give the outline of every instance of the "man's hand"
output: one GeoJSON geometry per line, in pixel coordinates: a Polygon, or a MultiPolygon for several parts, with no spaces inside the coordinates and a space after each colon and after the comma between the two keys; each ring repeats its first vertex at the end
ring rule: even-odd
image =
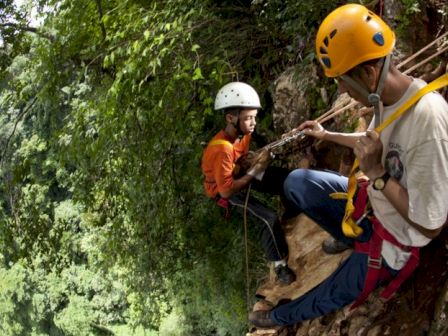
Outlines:
{"type": "Polygon", "coordinates": [[[326,130],[323,127],[319,122],[312,120],[311,120],[303,122],[297,129],[302,130],[305,135],[308,135],[314,137],[318,139],[323,139],[326,134],[326,130]]]}
{"type": "Polygon", "coordinates": [[[385,169],[382,165],[381,160],[383,148],[379,135],[376,131],[372,130],[368,130],[364,136],[360,136],[355,143],[354,152],[359,162],[360,168],[364,173],[366,175],[371,179],[381,176],[385,173],[385,169]]]}

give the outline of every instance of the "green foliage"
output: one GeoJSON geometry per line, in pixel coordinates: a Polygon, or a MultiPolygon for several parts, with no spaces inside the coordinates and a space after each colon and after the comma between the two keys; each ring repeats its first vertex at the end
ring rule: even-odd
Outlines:
{"type": "MultiPolygon", "coordinates": [[[[203,196],[201,173],[199,167],[204,142],[218,129],[217,122],[221,117],[212,111],[214,95],[222,84],[231,80],[248,81],[265,97],[271,82],[279,72],[303,59],[309,65],[313,55],[312,36],[321,17],[337,5],[332,2],[292,1],[254,1],[252,5],[223,1],[123,1],[36,1],[38,8],[51,7],[37,31],[14,31],[16,40],[8,50],[1,50],[9,57],[1,66],[0,120],[1,176],[0,248],[2,255],[0,294],[4,334],[98,335],[130,332],[148,334],[150,329],[173,335],[239,335],[246,329],[246,288],[243,233],[240,218],[225,223],[211,201],[203,196]],[[170,329],[173,322],[178,328],[170,329]]],[[[251,271],[249,292],[253,293],[257,280],[266,271],[255,238],[249,240],[251,271]]],[[[265,99],[265,117],[260,123],[264,133],[271,128],[270,101],[265,99]]],[[[6,41],[8,31],[1,31],[6,41]]]]}
{"type": "Polygon", "coordinates": [[[23,11],[16,8],[16,2],[12,0],[4,0],[0,2],[0,83],[0,89],[4,85],[3,81],[5,80],[4,71],[11,63],[14,58],[27,50],[29,43],[25,29],[20,29],[21,25],[25,26],[25,14],[23,11]]]}
{"type": "Polygon", "coordinates": [[[328,0],[316,2],[307,0],[308,1],[295,0],[291,1],[271,0],[253,0],[254,9],[259,16],[260,26],[264,26],[264,34],[270,38],[275,49],[270,48],[267,52],[276,53],[281,56],[272,63],[276,64],[286,58],[289,62],[285,64],[280,63],[283,67],[288,65],[295,64],[299,61],[304,61],[310,53],[314,55],[314,36],[319,24],[323,17],[339,5],[336,2],[328,0]]]}
{"type": "Polygon", "coordinates": [[[399,36],[404,37],[408,37],[410,24],[411,26],[416,15],[418,15],[421,11],[421,0],[401,0],[403,8],[402,13],[397,19],[398,24],[396,29],[399,36]]]}
{"type": "Polygon", "coordinates": [[[26,280],[27,275],[25,269],[17,264],[8,272],[2,268],[0,270],[0,294],[1,306],[0,316],[2,316],[2,322],[0,327],[3,334],[8,335],[24,335],[30,323],[27,318],[27,304],[30,300],[27,294],[29,290],[26,280]]]}
{"type": "Polygon", "coordinates": [[[0,328],[2,335],[29,335],[32,330],[35,335],[41,334],[58,335],[91,335],[98,326],[112,324],[120,324],[124,322],[123,312],[126,308],[125,304],[123,288],[112,276],[113,272],[108,274],[94,273],[88,270],[83,266],[69,266],[62,273],[56,272],[45,272],[37,257],[33,266],[22,262],[15,263],[11,268],[0,267],[0,314],[2,321],[0,328]]]}
{"type": "Polygon", "coordinates": [[[69,305],[64,309],[61,312],[55,319],[55,324],[65,332],[65,335],[76,336],[74,335],[85,336],[90,335],[91,325],[94,320],[93,310],[90,306],[88,301],[83,297],[75,296],[71,296],[67,299],[69,300],[69,305]]]}

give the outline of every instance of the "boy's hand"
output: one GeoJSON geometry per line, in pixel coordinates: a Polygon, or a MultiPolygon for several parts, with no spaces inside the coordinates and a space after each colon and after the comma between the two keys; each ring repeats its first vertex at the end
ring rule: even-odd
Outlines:
{"type": "Polygon", "coordinates": [[[272,158],[270,151],[267,149],[262,149],[261,151],[255,154],[252,165],[248,171],[247,174],[253,176],[258,179],[261,180],[264,172],[268,166],[272,158]]]}

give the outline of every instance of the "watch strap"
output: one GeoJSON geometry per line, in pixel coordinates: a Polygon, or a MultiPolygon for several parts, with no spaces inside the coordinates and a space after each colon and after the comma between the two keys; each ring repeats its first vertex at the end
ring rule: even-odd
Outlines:
{"type": "Polygon", "coordinates": [[[383,175],[375,179],[374,178],[373,184],[373,188],[380,191],[384,189],[387,183],[391,176],[388,172],[387,170],[383,175]],[[381,187],[377,187],[378,182],[376,181],[381,180],[382,184],[381,182],[382,186],[381,187]]]}

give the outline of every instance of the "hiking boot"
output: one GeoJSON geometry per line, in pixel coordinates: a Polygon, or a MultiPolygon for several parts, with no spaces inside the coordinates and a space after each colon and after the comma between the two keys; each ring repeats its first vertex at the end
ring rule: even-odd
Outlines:
{"type": "Polygon", "coordinates": [[[249,314],[249,320],[254,326],[262,328],[267,328],[276,326],[275,322],[271,319],[269,310],[257,310],[259,311],[254,311],[249,314]]]}
{"type": "Polygon", "coordinates": [[[322,247],[323,251],[328,254],[337,254],[341,253],[346,250],[352,248],[352,246],[346,244],[332,237],[331,237],[322,242],[322,247]]]}
{"type": "Polygon", "coordinates": [[[277,276],[277,279],[280,283],[288,285],[295,281],[296,277],[295,273],[286,265],[277,265],[279,266],[275,267],[275,272],[277,276]]]}

